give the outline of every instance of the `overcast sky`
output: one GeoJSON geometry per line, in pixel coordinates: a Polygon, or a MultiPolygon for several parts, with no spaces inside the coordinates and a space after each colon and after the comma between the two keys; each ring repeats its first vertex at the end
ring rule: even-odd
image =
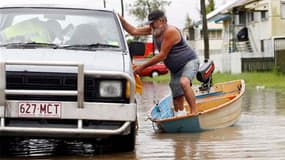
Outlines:
{"type": "MultiPolygon", "coordinates": [[[[171,5],[167,7],[166,8],[166,14],[168,18],[168,23],[177,26],[178,28],[182,28],[184,27],[187,14],[189,14],[190,18],[194,20],[195,21],[199,20],[200,0],[168,0],[171,1],[171,5]]],[[[119,2],[121,1],[107,0],[106,0],[107,4],[105,5],[109,6],[114,3],[118,3],[114,5],[119,7],[119,8],[115,9],[118,10],[120,13],[120,4],[119,2]]],[[[133,23],[138,24],[132,16],[128,15],[128,11],[126,11],[126,17],[129,21],[133,23]]],[[[231,0],[215,0],[216,7],[221,5],[223,3],[231,0]]],[[[130,4],[131,4],[136,0],[124,0],[125,5],[130,4]]]]}
{"type": "MultiPolygon", "coordinates": [[[[167,1],[171,1],[171,5],[167,7],[166,8],[166,15],[168,18],[168,23],[176,26],[180,29],[184,27],[187,14],[189,14],[190,18],[194,20],[194,21],[198,21],[199,20],[200,0],[169,0],[167,1]]],[[[53,2],[55,3],[59,2],[60,3],[64,3],[64,2],[68,4],[71,3],[87,5],[92,5],[101,7],[105,6],[103,5],[104,0],[52,0],[0,0],[0,3],[6,3],[4,2],[14,3],[12,2],[18,3],[18,1],[26,1],[30,2],[35,1],[45,3],[53,2]]],[[[105,0],[107,8],[114,9],[116,12],[121,13],[121,0],[105,0]]],[[[126,5],[127,6],[130,4],[134,3],[135,0],[123,0],[125,4],[125,15],[127,20],[131,23],[135,25],[141,24],[141,22],[137,22],[134,17],[129,15],[128,12],[126,5]]],[[[215,0],[216,7],[219,6],[225,2],[230,1],[232,0],[215,0]]]]}

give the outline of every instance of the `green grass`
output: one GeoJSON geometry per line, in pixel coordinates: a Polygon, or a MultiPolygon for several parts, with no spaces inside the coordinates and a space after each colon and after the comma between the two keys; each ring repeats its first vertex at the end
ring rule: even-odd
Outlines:
{"type": "MultiPolygon", "coordinates": [[[[213,82],[215,83],[228,81],[233,80],[241,79],[245,80],[246,86],[249,87],[263,86],[266,88],[280,89],[285,90],[285,75],[283,74],[278,73],[274,72],[247,72],[239,74],[235,74],[223,73],[216,72],[218,73],[214,73],[213,78],[213,82]]],[[[145,77],[144,76],[143,81],[154,81],[163,83],[167,83],[169,80],[169,74],[161,76],[160,76],[153,78],[145,77]]],[[[200,84],[200,82],[198,82],[195,78],[194,83],[195,84],[200,84]]]]}

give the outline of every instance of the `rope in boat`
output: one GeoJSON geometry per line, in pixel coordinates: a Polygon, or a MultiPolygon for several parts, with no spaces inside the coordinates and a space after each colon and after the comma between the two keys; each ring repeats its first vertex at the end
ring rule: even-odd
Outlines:
{"type": "Polygon", "coordinates": [[[153,81],[152,81],[153,85],[153,102],[156,106],[157,105],[159,104],[159,100],[157,98],[157,94],[156,96],[157,92],[156,93],[157,82],[153,81]]]}

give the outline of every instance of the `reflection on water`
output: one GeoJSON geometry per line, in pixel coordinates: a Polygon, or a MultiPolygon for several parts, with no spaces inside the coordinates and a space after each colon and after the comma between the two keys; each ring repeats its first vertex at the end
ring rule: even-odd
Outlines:
{"type": "Polygon", "coordinates": [[[72,155],[91,156],[97,153],[99,154],[104,152],[102,150],[103,148],[106,152],[108,148],[109,147],[103,144],[99,142],[101,141],[89,140],[71,140],[65,139],[67,140],[59,139],[36,139],[16,138],[12,138],[14,139],[9,139],[9,141],[5,141],[6,145],[7,143],[7,148],[2,149],[2,154],[6,156],[11,156],[18,157],[27,156],[36,157],[40,156],[61,155],[72,155]],[[102,147],[104,146],[105,148],[102,147]]]}
{"type": "Polygon", "coordinates": [[[272,90],[267,90],[261,89],[263,90],[255,89],[248,89],[245,96],[244,105],[244,111],[248,113],[249,114],[258,115],[262,115],[264,114],[276,116],[281,115],[285,116],[285,92],[272,90]]]}
{"type": "Polygon", "coordinates": [[[139,128],[137,136],[136,151],[129,153],[118,153],[108,149],[108,145],[101,141],[58,140],[35,139],[25,140],[16,140],[8,145],[8,150],[10,154],[8,158],[13,159],[17,156],[27,157],[28,156],[39,156],[45,159],[74,159],[79,160],[117,159],[115,160],[138,159],[148,160],[183,159],[187,160],[194,159],[285,159],[285,92],[281,91],[262,89],[264,90],[251,89],[247,89],[244,96],[242,116],[235,126],[231,127],[198,133],[176,134],[161,134],[154,132],[150,121],[145,121],[146,115],[150,108],[154,103],[165,95],[169,93],[169,89],[167,84],[154,83],[144,83],[143,95],[139,99],[138,118],[139,116],[139,128]]]}
{"type": "MultiPolygon", "coordinates": [[[[171,154],[167,159],[175,158],[176,159],[205,159],[214,158],[221,159],[216,155],[217,153],[215,147],[216,146],[223,143],[218,149],[222,151],[223,150],[225,151],[228,147],[232,146],[231,141],[241,138],[241,134],[236,131],[239,130],[239,127],[231,127],[222,129],[204,132],[199,133],[185,134],[157,134],[152,138],[158,140],[158,144],[162,141],[166,142],[170,145],[168,150],[171,154]]],[[[159,144],[157,146],[161,153],[162,148],[159,144]]],[[[225,155],[221,156],[226,159],[225,155]]]]}

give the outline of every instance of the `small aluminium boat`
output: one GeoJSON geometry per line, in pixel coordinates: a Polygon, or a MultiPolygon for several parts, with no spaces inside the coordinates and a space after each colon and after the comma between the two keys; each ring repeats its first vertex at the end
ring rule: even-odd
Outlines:
{"type": "MultiPolygon", "coordinates": [[[[214,129],[223,128],[231,126],[236,122],[237,122],[241,114],[242,102],[242,96],[245,91],[245,84],[244,80],[233,80],[235,81],[230,81],[207,86],[205,83],[195,91],[197,109],[198,113],[194,115],[193,114],[189,114],[181,116],[174,116],[173,111],[173,105],[171,96],[167,96],[161,99],[159,103],[152,107],[148,115],[148,119],[152,120],[155,131],[171,133],[184,132],[197,132],[214,129]]],[[[185,106],[189,104],[186,101],[184,105],[185,106]]]]}

